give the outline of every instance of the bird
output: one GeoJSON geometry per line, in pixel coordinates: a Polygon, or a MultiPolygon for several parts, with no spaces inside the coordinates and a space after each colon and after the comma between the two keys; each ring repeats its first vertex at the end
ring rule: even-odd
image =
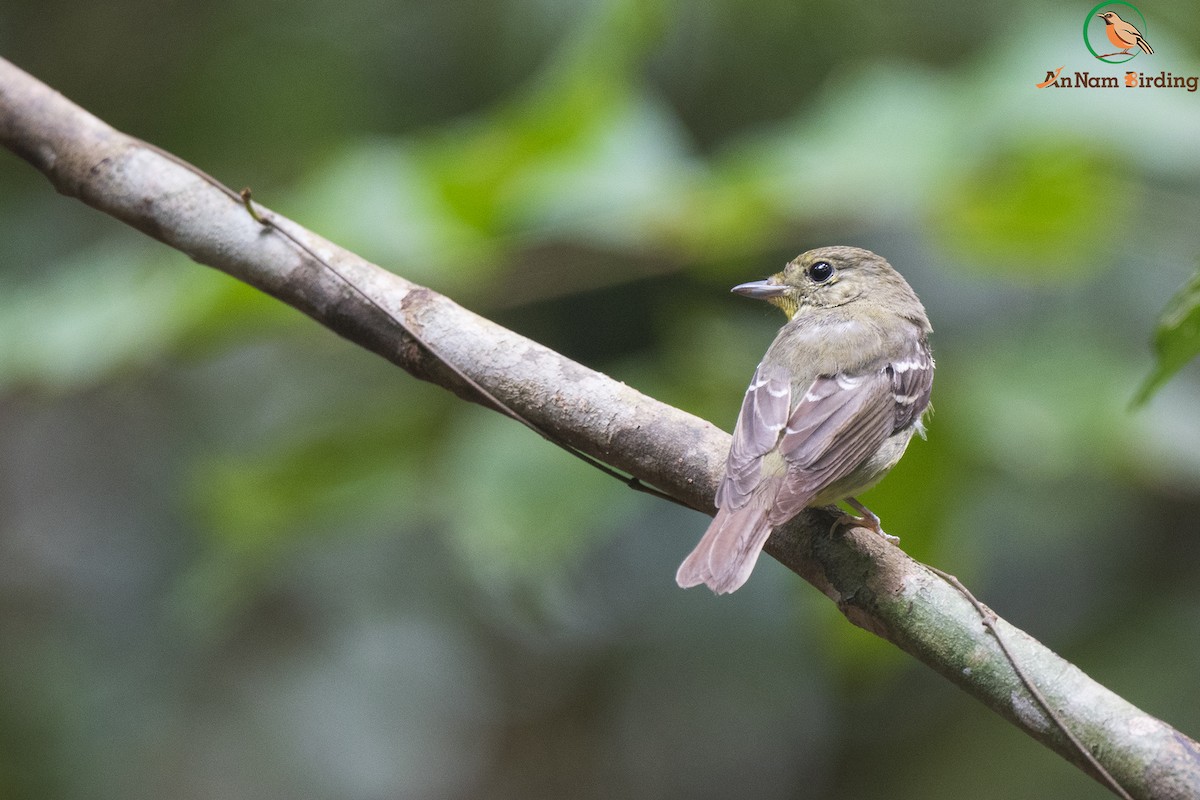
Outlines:
{"type": "Polygon", "coordinates": [[[1149,55],[1155,52],[1135,26],[1125,21],[1114,12],[1109,11],[1096,16],[1105,21],[1105,31],[1111,43],[1128,54],[1130,49],[1136,46],[1149,55]]]}
{"type": "Polygon", "coordinates": [[[677,570],[676,583],[684,589],[704,583],[716,594],[732,593],[747,581],[772,529],[788,521],[806,507],[830,506],[844,500],[862,516],[839,512],[838,523],[864,526],[886,537],[878,517],[853,497],[874,485],[899,461],[915,432],[924,436],[923,416],[929,407],[935,363],[927,340],[932,329],[922,303],[904,278],[881,256],[858,247],[834,246],[809,250],[787,263],[782,271],[766,279],[734,286],[734,293],[771,302],[788,317],[758,366],[743,399],[716,499],[717,513],[701,540],[677,570]]]}

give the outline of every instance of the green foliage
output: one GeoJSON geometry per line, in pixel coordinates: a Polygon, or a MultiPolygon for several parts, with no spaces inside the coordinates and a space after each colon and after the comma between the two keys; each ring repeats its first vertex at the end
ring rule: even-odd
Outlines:
{"type": "Polygon", "coordinates": [[[1134,400],[1135,405],[1143,404],[1173,375],[1200,352],[1200,271],[1198,271],[1186,285],[1170,299],[1160,318],[1153,342],[1158,364],[1141,385],[1134,400]]]}
{"type": "Polygon", "coordinates": [[[1129,186],[1121,174],[1121,158],[1118,154],[1095,152],[1085,141],[1065,142],[1028,141],[1017,147],[1000,149],[950,186],[934,213],[935,226],[945,244],[957,255],[1010,280],[1043,284],[1082,277],[1096,270],[1100,255],[1110,250],[1128,231],[1129,186]]]}
{"type": "Polygon", "coordinates": [[[120,238],[90,247],[56,265],[50,277],[13,286],[0,295],[0,390],[27,387],[53,392],[70,392],[85,389],[121,373],[128,374],[154,366],[170,353],[203,347],[226,346],[239,336],[257,333],[298,315],[243,284],[211,271],[189,269],[187,259],[148,241],[120,238]]]}
{"type": "Polygon", "coordinates": [[[273,551],[299,530],[319,529],[351,509],[369,507],[382,493],[398,506],[408,505],[431,489],[421,479],[419,465],[428,455],[421,441],[437,420],[437,407],[408,399],[371,412],[361,407],[346,409],[323,424],[315,424],[302,438],[285,433],[259,452],[211,458],[197,465],[191,482],[193,508],[220,548],[246,554],[273,551]],[[395,414],[394,405],[404,408],[404,414],[395,414]]]}
{"type": "Polygon", "coordinates": [[[481,411],[460,420],[443,444],[439,494],[430,504],[438,509],[458,554],[483,584],[495,588],[549,585],[588,548],[594,546],[595,538],[634,512],[625,488],[563,452],[546,451],[541,440],[502,416],[481,411]],[[529,486],[539,486],[538,492],[529,493],[529,486]]]}

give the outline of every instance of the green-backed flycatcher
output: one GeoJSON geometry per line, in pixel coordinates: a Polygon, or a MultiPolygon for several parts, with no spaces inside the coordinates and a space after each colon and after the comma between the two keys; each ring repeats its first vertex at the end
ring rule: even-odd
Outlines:
{"type": "Polygon", "coordinates": [[[808,251],[787,264],[783,271],[767,279],[735,286],[734,292],[776,304],[788,317],[757,369],[743,400],[723,477],[714,500],[719,512],[695,549],[680,566],[675,580],[684,589],[704,582],[718,595],[734,591],[747,580],[773,527],[785,523],[805,508],[830,505],[845,500],[862,516],[843,515],[842,522],[861,525],[882,533],[878,518],[853,497],[878,482],[901,458],[914,432],[924,433],[922,417],[929,405],[934,365],[927,339],[932,329],[922,304],[907,282],[884,258],[862,249],[837,245],[808,251]]]}

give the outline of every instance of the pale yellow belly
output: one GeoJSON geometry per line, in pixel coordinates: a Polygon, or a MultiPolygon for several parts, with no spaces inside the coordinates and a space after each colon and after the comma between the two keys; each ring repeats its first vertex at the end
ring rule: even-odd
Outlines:
{"type": "Polygon", "coordinates": [[[853,472],[832,484],[809,503],[810,508],[834,504],[844,499],[864,492],[879,482],[903,455],[916,429],[912,426],[894,434],[884,441],[880,448],[853,472]]]}

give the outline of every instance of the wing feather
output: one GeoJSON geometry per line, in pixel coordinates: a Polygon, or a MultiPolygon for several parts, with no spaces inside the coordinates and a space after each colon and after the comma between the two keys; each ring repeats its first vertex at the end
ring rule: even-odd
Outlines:
{"type": "Polygon", "coordinates": [[[773,527],[791,519],[823,492],[858,469],[893,433],[917,424],[929,401],[934,361],[923,338],[902,354],[856,373],[820,376],[802,391],[792,386],[783,367],[760,364],[745,395],[734,431],[725,475],[716,494],[717,516],[677,573],[677,582],[684,587],[704,583],[718,593],[732,592],[746,581],[773,527]],[[782,473],[776,465],[764,473],[764,460],[775,452],[787,467],[782,473]]]}
{"type": "Polygon", "coordinates": [[[927,341],[916,342],[911,351],[903,358],[894,359],[889,365],[896,406],[895,430],[899,430],[914,424],[918,424],[921,416],[928,407],[932,388],[934,363],[927,341]]]}
{"type": "Polygon", "coordinates": [[[775,449],[786,426],[791,406],[791,385],[785,376],[760,364],[747,390],[733,434],[730,452],[727,459],[726,474],[718,490],[715,503],[720,508],[739,509],[747,503],[760,482],[763,457],[775,449]]]}
{"type": "Polygon", "coordinates": [[[787,475],[769,517],[771,524],[780,524],[794,516],[826,488],[849,474],[882,444],[893,428],[892,392],[886,369],[847,380],[844,376],[818,378],[794,410],[780,444],[780,452],[788,464],[787,475]]]}
{"type": "Polygon", "coordinates": [[[822,376],[806,391],[789,418],[779,449],[788,464],[787,476],[769,518],[771,524],[780,524],[795,515],[826,489],[851,474],[894,433],[917,423],[928,404],[932,386],[933,360],[926,342],[918,339],[906,353],[881,364],[878,369],[857,375],[822,376]]]}

